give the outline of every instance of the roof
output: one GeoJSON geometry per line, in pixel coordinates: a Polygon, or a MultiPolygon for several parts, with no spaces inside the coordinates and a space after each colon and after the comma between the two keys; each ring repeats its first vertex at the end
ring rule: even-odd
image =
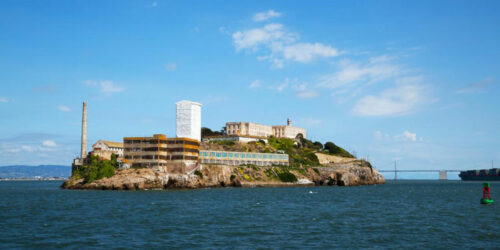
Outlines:
{"type": "Polygon", "coordinates": [[[202,106],[202,104],[200,103],[186,100],[182,100],[178,102],[176,102],[176,105],[188,104],[202,106]]]}
{"type": "Polygon", "coordinates": [[[122,148],[124,147],[122,142],[115,142],[111,141],[99,140],[96,144],[100,142],[104,143],[105,145],[109,147],[122,148]]]}

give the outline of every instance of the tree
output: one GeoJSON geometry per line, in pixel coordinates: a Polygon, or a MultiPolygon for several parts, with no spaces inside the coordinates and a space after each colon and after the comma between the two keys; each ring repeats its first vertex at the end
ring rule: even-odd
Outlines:
{"type": "Polygon", "coordinates": [[[221,132],[217,131],[213,131],[209,128],[205,127],[202,127],[201,130],[201,137],[214,136],[218,136],[224,134],[221,132]]]}
{"type": "Polygon", "coordinates": [[[355,158],[354,156],[345,150],[343,148],[339,147],[332,142],[326,142],[324,146],[324,149],[328,151],[331,154],[340,156],[344,157],[355,158]]]}
{"type": "Polygon", "coordinates": [[[322,143],[318,141],[317,141],[313,143],[315,149],[316,148],[318,150],[322,150],[324,148],[322,143]]]}

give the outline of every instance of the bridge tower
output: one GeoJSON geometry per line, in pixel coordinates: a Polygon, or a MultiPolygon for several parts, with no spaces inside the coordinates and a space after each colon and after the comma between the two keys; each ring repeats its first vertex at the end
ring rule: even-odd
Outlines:
{"type": "Polygon", "coordinates": [[[439,173],[439,180],[447,180],[447,171],[445,170],[440,170],[439,173]]]}

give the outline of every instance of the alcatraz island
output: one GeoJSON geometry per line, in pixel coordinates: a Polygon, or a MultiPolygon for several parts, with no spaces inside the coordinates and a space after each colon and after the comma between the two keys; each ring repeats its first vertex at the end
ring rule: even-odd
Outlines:
{"type": "Polygon", "coordinates": [[[132,190],[181,188],[232,187],[325,186],[348,186],[385,184],[385,178],[365,159],[358,159],[342,148],[331,142],[313,142],[307,138],[305,129],[292,126],[292,121],[288,119],[286,125],[269,126],[248,122],[227,122],[220,132],[201,127],[201,116],[202,104],[190,101],[178,101],[176,105],[176,137],[168,137],[164,134],[156,134],[144,137],[124,137],[122,142],[99,140],[92,146],[92,151],[87,153],[87,104],[83,102],[81,141],[81,155],[73,160],[71,177],[63,183],[62,188],[69,189],[132,190]]]}

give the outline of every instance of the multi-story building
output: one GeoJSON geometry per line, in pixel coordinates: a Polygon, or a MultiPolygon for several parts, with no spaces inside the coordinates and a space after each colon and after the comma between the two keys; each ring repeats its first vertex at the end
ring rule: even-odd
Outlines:
{"type": "Polygon", "coordinates": [[[96,155],[103,159],[111,159],[111,155],[115,153],[118,157],[122,157],[124,152],[124,147],[122,142],[116,142],[101,140],[99,140],[92,146],[93,150],[91,153],[92,155],[96,155]]]}
{"type": "Polygon", "coordinates": [[[196,140],[188,138],[167,138],[167,149],[168,155],[167,168],[169,172],[184,172],[189,171],[197,167],[199,160],[199,154],[200,142],[196,140]]]}
{"type": "Polygon", "coordinates": [[[239,152],[216,151],[210,150],[200,150],[200,163],[205,164],[222,164],[227,165],[238,166],[244,164],[252,164],[260,166],[283,165],[289,165],[289,157],[287,154],[265,153],[239,152]]]}
{"type": "Polygon", "coordinates": [[[136,167],[159,168],[164,169],[169,172],[185,172],[195,168],[199,161],[199,152],[200,142],[189,138],[168,138],[162,134],[157,134],[152,137],[124,137],[124,159],[128,162],[131,167],[136,167]]]}
{"type": "Polygon", "coordinates": [[[267,137],[273,135],[272,127],[270,126],[255,123],[245,122],[230,122],[226,123],[226,130],[228,135],[241,135],[246,136],[267,137]]]}
{"type": "Polygon", "coordinates": [[[201,142],[201,104],[195,102],[183,100],[176,103],[176,137],[181,138],[188,138],[196,140],[201,142]]]}
{"type": "Polygon", "coordinates": [[[272,136],[280,138],[290,138],[294,139],[298,134],[302,134],[305,139],[306,137],[306,130],[302,128],[292,126],[290,118],[287,121],[287,125],[282,125],[270,126],[247,122],[230,122],[226,123],[226,131],[227,135],[234,136],[244,136],[263,137],[267,137],[272,136]]]}
{"type": "Polygon", "coordinates": [[[160,134],[156,134],[151,137],[124,137],[124,159],[129,163],[131,167],[139,167],[156,168],[165,167],[167,164],[167,139],[165,135],[160,134]]]}

